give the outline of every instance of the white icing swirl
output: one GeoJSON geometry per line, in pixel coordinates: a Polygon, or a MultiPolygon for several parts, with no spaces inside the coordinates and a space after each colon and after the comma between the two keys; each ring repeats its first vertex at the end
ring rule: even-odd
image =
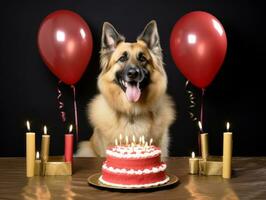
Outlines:
{"type": "Polygon", "coordinates": [[[162,154],[160,149],[153,146],[146,146],[148,147],[138,145],[138,146],[133,147],[131,146],[115,146],[110,148],[106,150],[107,155],[119,158],[147,158],[162,154]]]}
{"type": "Polygon", "coordinates": [[[159,166],[157,167],[153,167],[150,169],[139,170],[135,170],[131,169],[129,170],[122,168],[123,169],[118,168],[114,168],[111,166],[107,166],[106,162],[102,167],[105,170],[113,173],[117,173],[133,175],[139,175],[146,174],[157,173],[163,171],[165,171],[166,167],[167,167],[165,163],[163,163],[159,166]]]}
{"type": "Polygon", "coordinates": [[[103,180],[102,176],[100,176],[99,181],[104,184],[117,187],[126,188],[145,188],[161,185],[167,183],[170,179],[167,175],[166,178],[164,180],[152,183],[146,184],[141,184],[129,185],[121,184],[111,183],[107,181],[103,180]]]}

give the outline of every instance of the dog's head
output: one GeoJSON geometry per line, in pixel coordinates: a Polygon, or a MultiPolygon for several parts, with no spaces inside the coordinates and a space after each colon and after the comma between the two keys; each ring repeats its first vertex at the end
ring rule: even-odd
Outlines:
{"type": "Polygon", "coordinates": [[[125,42],[125,38],[117,32],[113,26],[109,23],[105,22],[103,26],[101,49],[101,62],[100,60],[102,71],[98,80],[98,85],[101,92],[112,105],[120,104],[120,111],[123,106],[128,108],[134,106],[142,104],[152,103],[152,101],[160,96],[165,92],[167,80],[163,66],[162,56],[160,42],[156,22],[152,20],[145,28],[141,35],[137,38],[137,42],[131,43],[125,42]]]}

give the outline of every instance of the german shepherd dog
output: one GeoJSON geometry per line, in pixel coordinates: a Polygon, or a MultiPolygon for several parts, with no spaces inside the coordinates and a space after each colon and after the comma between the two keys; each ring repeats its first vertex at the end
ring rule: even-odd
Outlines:
{"type": "Polygon", "coordinates": [[[167,77],[163,65],[162,52],[156,21],[151,21],[134,43],[125,42],[125,38],[117,32],[115,28],[110,23],[106,22],[103,24],[101,44],[100,59],[101,72],[98,78],[98,87],[100,92],[88,105],[88,112],[89,120],[94,129],[93,134],[88,142],[81,142],[76,155],[88,157],[95,156],[105,156],[105,150],[108,145],[114,144],[115,139],[122,135],[123,141],[127,135],[130,143],[134,134],[135,138],[145,136],[146,140],[152,138],[154,142],[153,144],[160,147],[162,151],[162,156],[168,156],[168,147],[169,141],[168,130],[175,117],[174,105],[170,97],[166,94],[167,82],[167,77]]]}

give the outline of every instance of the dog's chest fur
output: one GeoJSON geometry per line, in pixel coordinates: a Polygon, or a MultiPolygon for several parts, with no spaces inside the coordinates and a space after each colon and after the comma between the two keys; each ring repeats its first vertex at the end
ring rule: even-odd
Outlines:
{"type": "Polygon", "coordinates": [[[108,145],[114,142],[115,138],[119,138],[119,135],[122,134],[124,138],[127,135],[131,139],[134,134],[137,138],[140,136],[144,136],[148,139],[149,138],[153,138],[155,142],[160,139],[161,135],[165,128],[163,116],[164,116],[163,111],[160,107],[158,107],[144,113],[132,114],[119,113],[115,110],[111,108],[102,95],[98,95],[92,103],[90,107],[92,109],[90,112],[90,119],[96,130],[97,134],[103,135],[104,140],[108,143],[104,145],[108,145]]]}

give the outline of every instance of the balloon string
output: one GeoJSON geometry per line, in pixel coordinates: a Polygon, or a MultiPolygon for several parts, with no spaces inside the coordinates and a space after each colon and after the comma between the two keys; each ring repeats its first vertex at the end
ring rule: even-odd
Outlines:
{"type": "Polygon", "coordinates": [[[205,89],[202,89],[201,98],[201,103],[200,116],[200,120],[202,125],[202,129],[203,131],[203,126],[204,122],[203,124],[204,110],[204,99],[205,89]]]}
{"type": "Polygon", "coordinates": [[[198,119],[194,113],[194,109],[196,106],[195,98],[196,100],[194,93],[190,90],[188,89],[189,83],[191,81],[187,80],[185,85],[185,89],[189,99],[189,107],[188,111],[190,118],[194,121],[198,121],[198,119]]]}
{"type": "Polygon", "coordinates": [[[78,122],[78,113],[77,109],[76,96],[76,90],[74,85],[71,85],[71,87],[73,90],[73,99],[74,105],[73,103],[74,107],[75,119],[76,135],[76,142],[78,142],[79,137],[78,122]]]}
{"type": "MultiPolygon", "coordinates": [[[[203,125],[204,110],[204,99],[205,89],[202,88],[201,93],[202,91],[201,96],[201,101],[200,116],[200,120],[202,125],[202,129],[201,132],[203,132],[204,128],[203,130],[204,123],[203,125]]],[[[200,154],[201,152],[201,138],[199,133],[198,141],[199,149],[200,154]]]]}
{"type": "Polygon", "coordinates": [[[60,84],[63,82],[60,80],[58,81],[57,90],[58,95],[57,98],[59,106],[58,108],[59,108],[60,113],[62,122],[66,122],[66,114],[64,110],[64,103],[61,101],[62,93],[60,89],[60,84]]]}

